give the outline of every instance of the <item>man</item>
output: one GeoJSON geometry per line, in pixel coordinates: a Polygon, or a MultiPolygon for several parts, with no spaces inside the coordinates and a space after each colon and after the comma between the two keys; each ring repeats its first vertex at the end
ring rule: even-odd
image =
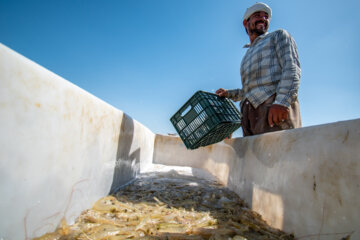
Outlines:
{"type": "Polygon", "coordinates": [[[263,3],[257,3],[246,10],[243,19],[243,24],[250,40],[250,44],[245,45],[248,49],[241,63],[241,73],[242,89],[236,89],[228,90],[221,88],[216,91],[219,96],[226,97],[236,101],[241,101],[242,123],[243,135],[246,136],[281,130],[301,127],[301,120],[298,100],[297,99],[301,72],[296,43],[287,31],[281,29],[268,34],[269,23],[272,15],[272,11],[270,7],[263,3]]]}

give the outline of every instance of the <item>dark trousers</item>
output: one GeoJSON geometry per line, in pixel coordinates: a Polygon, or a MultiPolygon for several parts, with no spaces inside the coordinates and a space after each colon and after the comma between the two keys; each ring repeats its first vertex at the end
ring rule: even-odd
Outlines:
{"type": "Polygon", "coordinates": [[[284,122],[280,122],[279,124],[272,127],[268,124],[268,114],[269,110],[275,99],[275,94],[269,98],[263,103],[256,108],[254,108],[250,102],[246,99],[241,105],[242,119],[242,124],[243,136],[248,136],[270,132],[289,129],[301,127],[301,120],[299,104],[298,100],[292,103],[289,110],[289,119],[284,122]]]}

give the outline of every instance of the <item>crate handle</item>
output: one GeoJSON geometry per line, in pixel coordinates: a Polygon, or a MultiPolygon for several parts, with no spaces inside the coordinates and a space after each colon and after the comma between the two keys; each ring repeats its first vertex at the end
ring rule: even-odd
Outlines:
{"type": "Polygon", "coordinates": [[[192,108],[192,106],[190,105],[181,113],[181,117],[184,117],[192,108]]]}

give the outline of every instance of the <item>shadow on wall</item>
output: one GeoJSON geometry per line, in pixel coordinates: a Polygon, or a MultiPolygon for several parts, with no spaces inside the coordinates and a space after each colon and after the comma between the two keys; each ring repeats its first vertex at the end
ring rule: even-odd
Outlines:
{"type": "Polygon", "coordinates": [[[115,193],[121,186],[135,178],[140,171],[140,148],[139,148],[131,153],[132,146],[134,137],[134,120],[123,112],[123,118],[121,122],[116,159],[114,170],[113,180],[109,195],[110,194],[115,193]]]}

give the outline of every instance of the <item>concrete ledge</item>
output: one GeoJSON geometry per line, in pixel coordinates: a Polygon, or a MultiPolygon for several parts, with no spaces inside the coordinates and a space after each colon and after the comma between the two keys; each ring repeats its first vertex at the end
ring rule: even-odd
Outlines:
{"type": "Polygon", "coordinates": [[[351,239],[360,239],[359,227],[360,223],[360,154],[360,119],[230,140],[195,150],[187,150],[179,138],[154,134],[148,129],[127,115],[49,71],[0,44],[0,196],[0,211],[6,220],[0,222],[0,239],[28,239],[53,230],[63,217],[70,223],[84,209],[89,208],[93,202],[131,180],[139,173],[158,169],[159,164],[188,167],[193,174],[205,174],[197,168],[206,170],[242,197],[273,226],[295,234],[300,239],[323,239],[338,240],[352,233],[351,239]]]}

